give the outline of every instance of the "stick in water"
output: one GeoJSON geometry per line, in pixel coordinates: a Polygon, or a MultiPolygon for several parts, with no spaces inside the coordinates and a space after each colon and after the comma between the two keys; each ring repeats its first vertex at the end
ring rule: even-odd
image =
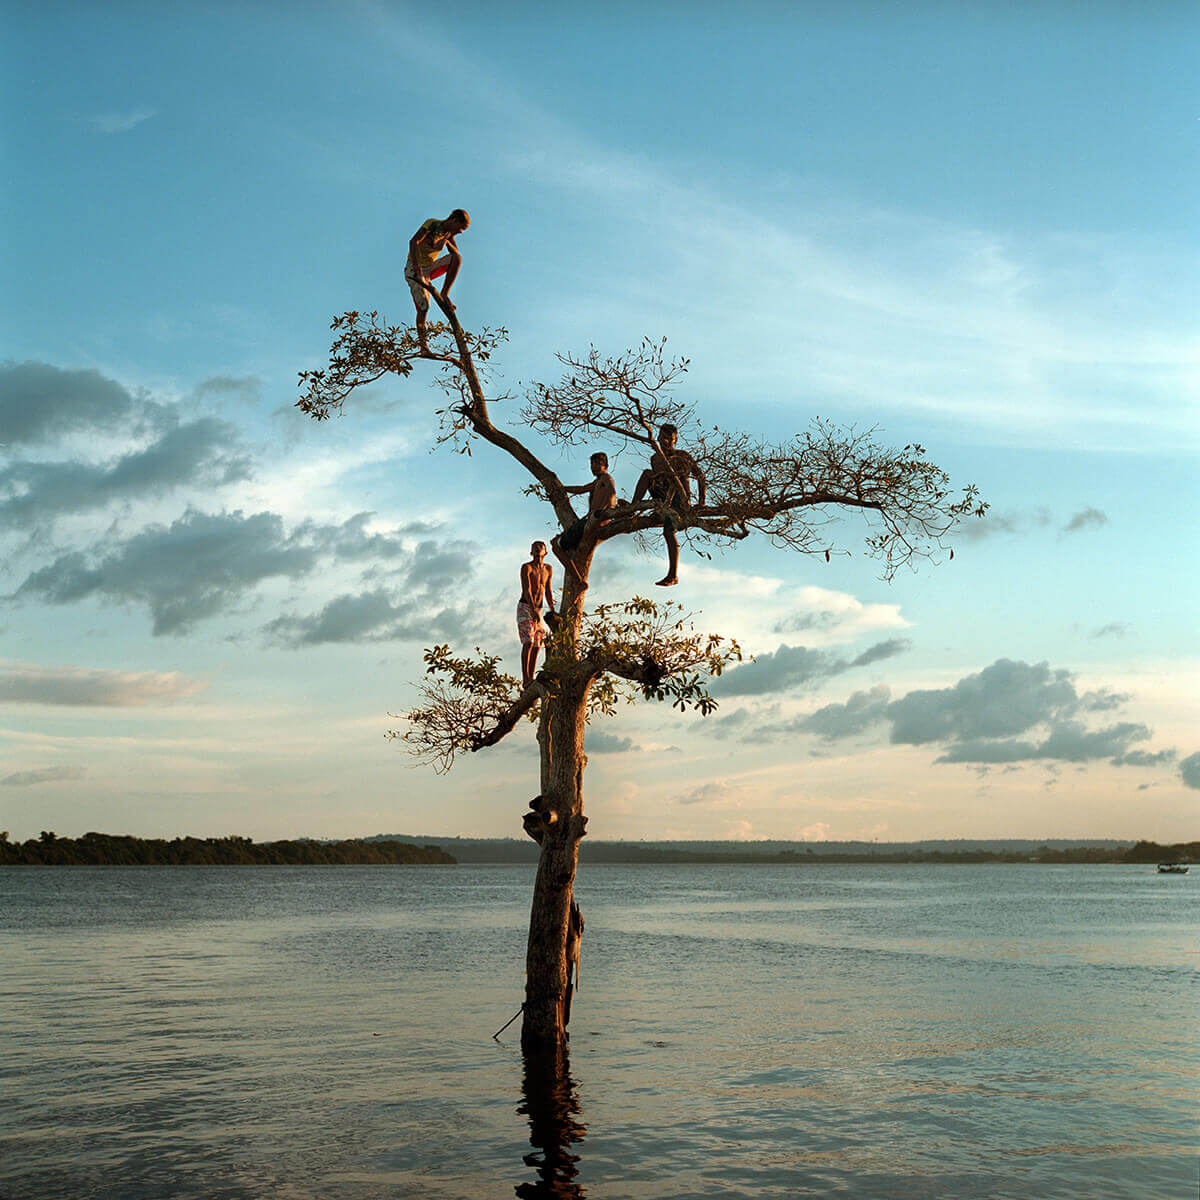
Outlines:
{"type": "Polygon", "coordinates": [[[520,1016],[524,1009],[524,1002],[517,1011],[512,1018],[493,1035],[493,1040],[498,1040],[499,1034],[503,1032],[520,1016]]]}

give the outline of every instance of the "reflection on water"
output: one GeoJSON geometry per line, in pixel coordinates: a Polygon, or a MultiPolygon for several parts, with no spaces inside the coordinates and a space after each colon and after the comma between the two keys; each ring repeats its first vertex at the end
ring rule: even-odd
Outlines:
{"type": "Polygon", "coordinates": [[[524,1101],[517,1111],[529,1119],[529,1140],[536,1152],[524,1155],[525,1165],[535,1168],[538,1177],[535,1182],[525,1181],[515,1187],[516,1195],[524,1200],[579,1200],[587,1194],[577,1182],[579,1156],[569,1149],[585,1137],[586,1128],[578,1118],[580,1110],[576,1084],[570,1074],[569,1057],[565,1047],[561,1053],[526,1057],[522,1089],[524,1101]]]}

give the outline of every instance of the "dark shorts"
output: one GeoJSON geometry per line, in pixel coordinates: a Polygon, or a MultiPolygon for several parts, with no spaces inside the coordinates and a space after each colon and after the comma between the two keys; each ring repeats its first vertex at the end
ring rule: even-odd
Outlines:
{"type": "Polygon", "coordinates": [[[589,518],[586,516],[579,519],[565,530],[560,536],[558,542],[560,549],[570,552],[577,548],[581,540],[589,518]]]}
{"type": "MultiPolygon", "coordinates": [[[[649,490],[648,494],[650,498],[676,509],[684,509],[688,507],[686,495],[676,486],[652,485],[649,490]]],[[[674,533],[677,528],[674,521],[669,517],[664,518],[663,527],[664,531],[674,533]]]]}

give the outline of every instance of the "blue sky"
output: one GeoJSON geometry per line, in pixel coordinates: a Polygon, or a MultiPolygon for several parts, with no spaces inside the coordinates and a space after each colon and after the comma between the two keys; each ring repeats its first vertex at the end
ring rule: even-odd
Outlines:
{"type": "MultiPolygon", "coordinates": [[[[332,315],[353,307],[408,321],[412,306],[401,278],[407,239],[422,219],[463,205],[473,214],[455,297],[466,325],[506,325],[505,383],[556,378],[555,351],[622,350],[650,334],[693,361],[683,391],[707,419],[767,436],[796,432],[817,415],[923,444],[957,483],[977,482],[992,514],[955,540],[955,559],[882,583],[853,521],[839,525],[831,564],[750,544],[706,562],[686,553],[677,600],[759,657],[723,682],[719,714],[706,722],[643,706],[593,729],[585,795],[596,837],[1195,837],[1200,766],[1197,714],[1197,104],[1192,56],[1200,19],[1188,4],[904,4],[499,5],[3,5],[0,225],[0,590],[0,826],[23,838],[39,831],[343,836],[388,831],[514,836],[537,769],[526,735],[438,777],[415,768],[382,735],[412,698],[424,644],[493,646],[515,670],[517,570],[530,541],[550,529],[515,468],[483,447],[470,459],[430,452],[438,396],[421,377],[381,384],[320,428],[294,411],[296,372],[323,363],[332,315]]],[[[651,592],[660,557],[608,546],[594,600],[651,592]]],[[[548,453],[568,480],[586,480],[586,457],[548,453]]],[[[623,456],[613,474],[628,495],[641,464],[623,456]]]]}

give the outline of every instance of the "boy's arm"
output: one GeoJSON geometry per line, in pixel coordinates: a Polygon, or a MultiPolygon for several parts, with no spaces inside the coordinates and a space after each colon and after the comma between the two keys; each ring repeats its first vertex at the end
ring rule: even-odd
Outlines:
{"type": "Polygon", "coordinates": [[[631,503],[636,505],[643,499],[651,485],[653,480],[653,472],[648,468],[642,471],[640,475],[633,494],[631,503]]]}
{"type": "Polygon", "coordinates": [[[521,590],[521,601],[532,605],[532,599],[530,594],[529,585],[532,572],[529,564],[523,564],[520,570],[521,590]]]}
{"type": "Polygon", "coordinates": [[[568,494],[580,494],[589,493],[593,486],[592,482],[584,485],[574,486],[565,486],[564,491],[568,494]]]}
{"type": "Polygon", "coordinates": [[[547,563],[544,567],[546,573],[545,578],[545,595],[547,602],[548,611],[555,612],[555,605],[552,593],[552,569],[547,563]]]}

